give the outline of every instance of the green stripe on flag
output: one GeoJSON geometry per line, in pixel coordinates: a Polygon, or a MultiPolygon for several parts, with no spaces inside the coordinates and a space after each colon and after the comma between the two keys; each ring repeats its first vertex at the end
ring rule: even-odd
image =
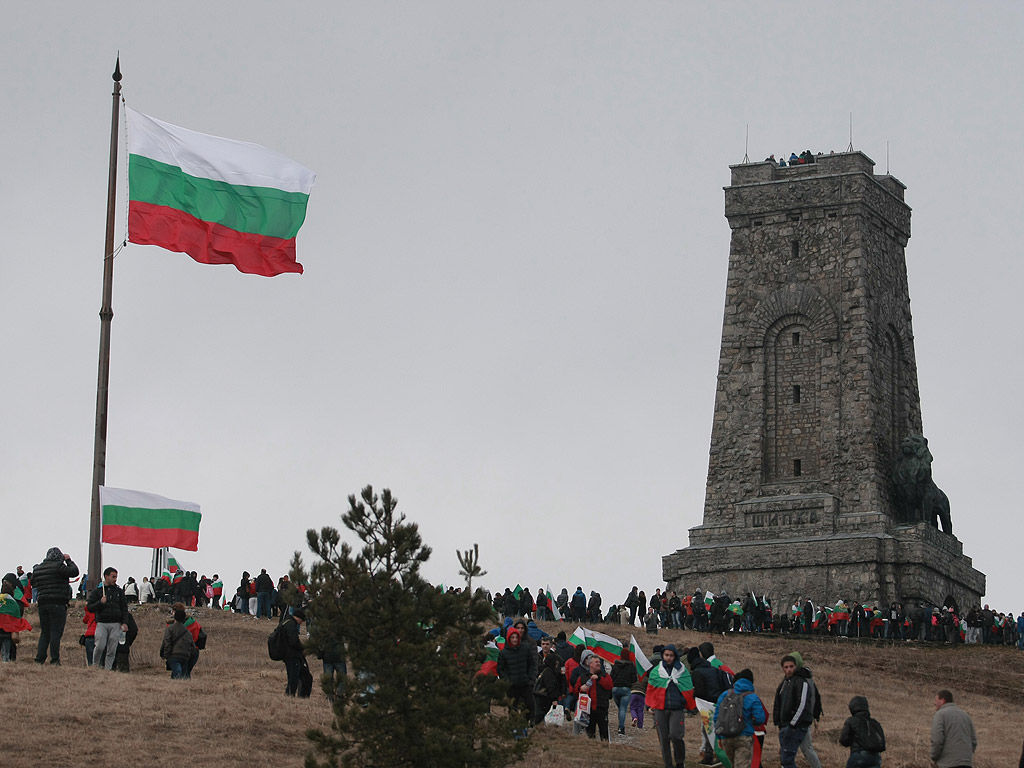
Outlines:
{"type": "Polygon", "coordinates": [[[217,223],[236,231],[284,239],[293,239],[304,221],[309,194],[290,192],[268,187],[247,186],[190,176],[177,167],[139,155],[132,154],[129,158],[129,200],[164,206],[183,211],[205,222],[217,223]]]}
{"type": "Polygon", "coordinates": [[[153,529],[178,529],[198,532],[201,518],[201,514],[193,511],[174,509],[157,509],[137,508],[112,505],[102,506],[102,525],[117,525],[153,529]]]}

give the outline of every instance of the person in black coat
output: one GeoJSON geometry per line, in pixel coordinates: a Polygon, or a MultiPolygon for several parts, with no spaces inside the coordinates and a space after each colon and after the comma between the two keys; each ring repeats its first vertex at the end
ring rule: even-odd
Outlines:
{"type": "Polygon", "coordinates": [[[520,704],[526,712],[528,724],[534,721],[534,698],[533,691],[538,672],[538,654],[534,645],[522,643],[519,631],[513,628],[508,630],[504,649],[499,652],[497,667],[498,677],[506,681],[508,685],[508,695],[511,700],[520,704]]]}
{"type": "Polygon", "coordinates": [[[312,677],[305,659],[304,648],[300,638],[299,630],[306,617],[305,612],[301,609],[297,609],[281,624],[287,643],[284,660],[287,676],[287,682],[286,693],[291,696],[309,697],[311,691],[312,677]],[[307,675],[309,680],[307,689],[306,681],[307,675]]]}
{"type": "Polygon", "coordinates": [[[101,663],[108,670],[113,669],[115,656],[121,633],[128,630],[128,612],[127,601],[123,591],[117,584],[118,572],[114,567],[108,567],[103,572],[103,582],[88,594],[87,608],[96,615],[94,662],[98,667],[101,663]]]}
{"type": "Polygon", "coordinates": [[[57,547],[52,547],[47,552],[43,562],[33,567],[32,574],[32,588],[38,606],[40,634],[35,662],[40,664],[44,663],[49,649],[50,664],[60,665],[60,642],[65,628],[68,603],[71,597],[69,581],[79,575],[78,566],[57,547]]]}
{"type": "Polygon", "coordinates": [[[839,744],[850,748],[850,756],[847,763],[847,768],[878,768],[881,764],[881,754],[868,748],[872,741],[869,730],[870,714],[868,700],[862,696],[854,696],[849,703],[849,708],[851,715],[844,723],[839,739],[839,744]]]}

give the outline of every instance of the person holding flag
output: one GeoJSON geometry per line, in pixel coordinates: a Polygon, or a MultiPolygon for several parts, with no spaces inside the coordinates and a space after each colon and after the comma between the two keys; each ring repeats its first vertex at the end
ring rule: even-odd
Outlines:
{"type": "Polygon", "coordinates": [[[692,682],[689,673],[679,660],[675,644],[668,644],[663,648],[661,661],[648,672],[648,685],[645,702],[654,712],[655,724],[661,746],[664,768],[673,768],[673,753],[675,758],[674,768],[683,768],[685,761],[685,710],[695,708],[692,682]]]}

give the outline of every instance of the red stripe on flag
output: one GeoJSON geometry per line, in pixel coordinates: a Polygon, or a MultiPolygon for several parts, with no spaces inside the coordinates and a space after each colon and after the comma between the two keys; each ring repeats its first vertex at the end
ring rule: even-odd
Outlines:
{"type": "Polygon", "coordinates": [[[170,547],[190,551],[198,551],[198,532],[179,529],[150,529],[127,526],[111,525],[103,525],[102,530],[102,541],[107,543],[152,548],[170,547]]]}
{"type": "Polygon", "coordinates": [[[134,243],[156,245],[171,251],[185,253],[198,262],[208,264],[233,264],[240,272],[270,277],[284,273],[303,273],[303,267],[296,261],[295,239],[283,239],[235,231],[222,225],[203,221],[173,208],[135,201],[129,201],[129,240],[134,243]]]}

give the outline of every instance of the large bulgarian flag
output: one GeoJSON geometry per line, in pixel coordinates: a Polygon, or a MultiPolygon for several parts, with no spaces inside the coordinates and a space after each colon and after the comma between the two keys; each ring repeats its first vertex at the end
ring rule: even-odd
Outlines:
{"type": "Polygon", "coordinates": [[[621,658],[622,648],[621,642],[615,638],[602,633],[586,629],[579,626],[568,639],[568,643],[575,647],[582,644],[598,656],[612,664],[621,658]]]}
{"type": "Polygon", "coordinates": [[[296,260],[295,237],[305,218],[308,198],[317,175],[286,156],[256,144],[228,139],[188,130],[127,109],[129,148],[129,241],[186,253],[198,262],[209,264],[233,264],[241,272],[269,276],[304,270],[296,260]]]}
{"type": "Polygon", "coordinates": [[[669,684],[676,685],[684,699],[686,709],[694,709],[696,705],[691,675],[684,665],[680,664],[672,671],[671,675],[667,673],[663,663],[659,662],[652,667],[648,674],[648,685],[645,697],[645,705],[654,709],[665,709],[666,691],[669,684]]]}
{"type": "Polygon", "coordinates": [[[191,551],[198,551],[199,526],[201,518],[200,506],[196,503],[173,500],[149,493],[100,486],[99,490],[102,513],[102,542],[152,548],[170,547],[191,551]]]}
{"type": "Polygon", "coordinates": [[[18,600],[12,595],[0,593],[0,630],[9,633],[28,631],[32,629],[31,625],[22,617],[22,607],[18,600]]]}

